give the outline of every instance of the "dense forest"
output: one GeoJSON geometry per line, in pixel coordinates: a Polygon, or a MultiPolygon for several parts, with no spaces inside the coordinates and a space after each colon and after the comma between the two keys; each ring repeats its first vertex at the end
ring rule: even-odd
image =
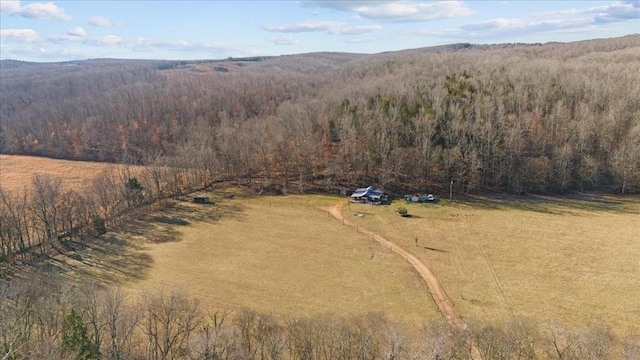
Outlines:
{"type": "Polygon", "coordinates": [[[393,192],[443,190],[452,179],[458,192],[489,190],[536,193],[590,190],[624,193],[640,190],[640,35],[570,43],[484,45],[461,44],[370,55],[320,53],[274,57],[195,61],[93,60],[42,64],[5,60],[1,62],[0,125],[0,152],[121,163],[124,157],[135,164],[172,164],[207,172],[213,181],[224,179],[267,182],[285,187],[327,187],[375,184],[393,192]]]}

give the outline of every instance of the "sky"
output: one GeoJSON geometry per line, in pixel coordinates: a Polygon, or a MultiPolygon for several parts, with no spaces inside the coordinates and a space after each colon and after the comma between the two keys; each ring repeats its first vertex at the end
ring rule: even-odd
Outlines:
{"type": "Polygon", "coordinates": [[[65,61],[98,58],[184,60],[223,59],[231,57],[270,56],[328,51],[332,52],[375,53],[464,42],[477,44],[566,42],[599,38],[606,38],[640,33],[640,0],[624,1],[402,1],[292,1],[206,1],[133,1],[123,0],[101,1],[36,1],[0,0],[0,58],[40,62],[65,61]]]}

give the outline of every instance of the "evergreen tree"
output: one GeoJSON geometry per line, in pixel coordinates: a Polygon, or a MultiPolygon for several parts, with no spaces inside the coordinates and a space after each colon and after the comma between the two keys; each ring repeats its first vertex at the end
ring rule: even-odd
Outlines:
{"type": "Polygon", "coordinates": [[[74,359],[78,360],[99,359],[100,357],[99,346],[90,340],[88,334],[87,327],[82,320],[82,316],[73,309],[65,318],[62,328],[62,349],[65,354],[76,354],[74,359]]]}

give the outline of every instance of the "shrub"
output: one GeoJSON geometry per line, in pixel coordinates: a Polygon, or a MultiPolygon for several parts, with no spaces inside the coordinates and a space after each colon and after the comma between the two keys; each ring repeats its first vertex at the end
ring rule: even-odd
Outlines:
{"type": "Polygon", "coordinates": [[[105,220],[99,217],[95,217],[92,222],[93,228],[96,231],[97,235],[102,235],[106,233],[107,231],[105,223],[105,220]]]}
{"type": "Polygon", "coordinates": [[[401,207],[397,209],[397,214],[404,217],[409,216],[407,208],[401,207]]]}

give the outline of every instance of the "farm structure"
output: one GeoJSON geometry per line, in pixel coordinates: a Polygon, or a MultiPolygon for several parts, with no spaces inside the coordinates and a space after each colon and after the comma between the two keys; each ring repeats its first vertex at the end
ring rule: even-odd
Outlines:
{"type": "Polygon", "coordinates": [[[201,195],[197,195],[193,197],[193,201],[194,203],[207,204],[211,204],[213,203],[208,196],[201,195]]]}
{"type": "Polygon", "coordinates": [[[431,202],[438,202],[438,201],[434,196],[433,194],[414,194],[412,195],[404,195],[406,202],[424,203],[431,202]]]}
{"type": "Polygon", "coordinates": [[[353,193],[350,198],[351,202],[360,203],[365,203],[377,205],[386,204],[390,203],[388,195],[385,194],[383,190],[377,189],[372,186],[365,188],[357,188],[353,193]]]}

